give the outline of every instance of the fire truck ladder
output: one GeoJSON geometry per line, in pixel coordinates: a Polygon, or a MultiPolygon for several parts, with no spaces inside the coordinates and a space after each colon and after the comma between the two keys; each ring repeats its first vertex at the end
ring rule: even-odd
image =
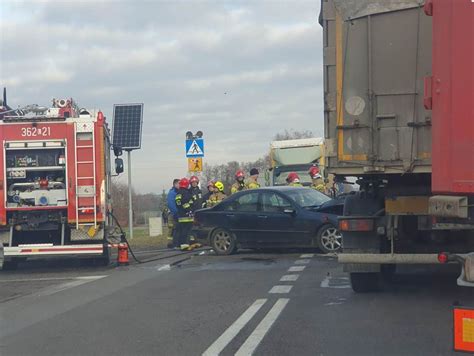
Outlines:
{"type": "MultiPolygon", "coordinates": [[[[80,212],[92,210],[94,214],[94,229],[97,229],[97,205],[96,182],[96,153],[95,140],[94,123],[90,122],[75,122],[75,151],[76,173],[76,230],[81,226],[90,226],[92,222],[84,223],[80,223],[79,218],[80,212]],[[92,145],[78,145],[82,140],[78,139],[78,135],[90,134],[92,137],[92,145]],[[92,155],[86,160],[78,161],[78,151],[92,149],[92,155]],[[81,206],[81,201],[85,200],[90,202],[91,197],[93,201],[93,206],[81,206]],[[92,176],[79,174],[84,170],[89,172],[92,171],[92,176]],[[88,181],[92,180],[93,185],[83,185],[84,180],[88,181]],[[91,170],[86,170],[82,168],[85,166],[93,167],[91,170]]],[[[82,154],[81,157],[86,156],[82,154]]]]}

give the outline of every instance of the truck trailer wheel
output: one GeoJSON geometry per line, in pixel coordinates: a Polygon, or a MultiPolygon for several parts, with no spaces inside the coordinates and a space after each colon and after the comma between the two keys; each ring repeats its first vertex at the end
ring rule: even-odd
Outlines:
{"type": "Polygon", "coordinates": [[[357,273],[353,272],[355,273],[350,273],[350,279],[352,288],[354,292],[359,293],[363,293],[374,292],[379,291],[381,287],[380,284],[380,273],[357,273]]]}

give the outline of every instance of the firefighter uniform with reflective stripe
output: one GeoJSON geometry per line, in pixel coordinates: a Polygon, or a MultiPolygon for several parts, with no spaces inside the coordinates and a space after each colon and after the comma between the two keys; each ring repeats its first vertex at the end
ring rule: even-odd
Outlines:
{"type": "Polygon", "coordinates": [[[227,198],[226,194],[222,193],[224,192],[216,191],[218,192],[214,192],[210,195],[208,201],[207,199],[206,207],[212,207],[216,205],[222,201],[227,198]]]}
{"type": "Polygon", "coordinates": [[[177,192],[176,199],[176,203],[178,210],[178,224],[177,229],[178,239],[179,245],[184,244],[188,243],[188,236],[190,231],[192,227],[193,219],[193,206],[195,202],[192,195],[188,189],[180,188],[177,192]]]}
{"type": "Polygon", "coordinates": [[[303,187],[303,185],[299,182],[292,182],[288,184],[288,186],[297,187],[303,187]]]}
{"type": "Polygon", "coordinates": [[[246,189],[246,186],[244,182],[242,181],[236,181],[231,187],[231,194],[234,194],[238,192],[246,189]]]}
{"type": "Polygon", "coordinates": [[[194,211],[198,209],[202,208],[202,192],[200,188],[198,186],[194,187],[190,186],[189,190],[194,202],[193,203],[193,208],[192,210],[194,211]]]}
{"type": "Polygon", "coordinates": [[[249,189],[255,189],[260,188],[260,184],[254,179],[251,177],[249,177],[247,182],[246,184],[246,188],[249,189]]]}
{"type": "Polygon", "coordinates": [[[321,178],[323,177],[317,177],[312,180],[311,188],[321,192],[324,193],[325,193],[326,189],[325,187],[324,180],[321,178]]]}

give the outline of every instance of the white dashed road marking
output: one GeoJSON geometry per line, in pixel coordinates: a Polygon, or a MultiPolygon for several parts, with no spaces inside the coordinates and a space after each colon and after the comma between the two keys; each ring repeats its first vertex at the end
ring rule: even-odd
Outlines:
{"type": "Polygon", "coordinates": [[[292,286],[290,285],[277,285],[273,287],[272,287],[268,293],[275,294],[285,294],[290,292],[292,288],[292,286]]]}
{"type": "Polygon", "coordinates": [[[264,318],[235,354],[235,356],[245,356],[252,355],[258,346],[279,316],[287,304],[290,299],[284,298],[280,298],[274,305],[264,318]]]}
{"type": "Polygon", "coordinates": [[[156,270],[161,271],[169,271],[171,270],[171,266],[168,264],[158,267],[158,269],[156,270]]]}
{"type": "MultiPolygon", "coordinates": [[[[270,310],[256,328],[237,351],[236,356],[244,356],[252,355],[288,303],[290,298],[279,298],[270,310]]],[[[262,307],[266,303],[267,299],[258,299],[229,327],[223,333],[202,355],[205,356],[217,356],[225,349],[262,307]]],[[[296,266],[289,267],[288,272],[301,272],[305,270],[306,265],[310,263],[310,258],[314,257],[314,254],[302,254],[299,259],[294,262],[296,266]]],[[[270,289],[268,293],[273,294],[288,294],[292,289],[293,285],[275,285],[270,289]]],[[[293,282],[298,280],[300,274],[287,274],[280,277],[280,282],[293,282]]],[[[164,270],[169,270],[169,264],[158,268],[159,271],[164,270]]]]}
{"type": "Polygon", "coordinates": [[[260,309],[265,303],[268,299],[258,299],[226,330],[203,354],[203,356],[214,356],[219,354],[234,338],[241,330],[252,318],[260,309]]]}
{"type": "Polygon", "coordinates": [[[300,260],[296,260],[295,263],[296,264],[309,264],[310,260],[308,259],[298,259],[300,260]]]}
{"type": "Polygon", "coordinates": [[[288,272],[299,272],[303,271],[306,267],[307,266],[293,266],[288,269],[288,272]]]}
{"type": "Polygon", "coordinates": [[[296,281],[299,277],[299,275],[297,274],[292,274],[290,275],[285,275],[281,277],[280,281],[285,282],[296,281]]]}

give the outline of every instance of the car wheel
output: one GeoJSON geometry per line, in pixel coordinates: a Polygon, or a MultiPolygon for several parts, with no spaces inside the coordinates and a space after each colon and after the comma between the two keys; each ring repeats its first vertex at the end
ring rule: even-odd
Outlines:
{"type": "Polygon", "coordinates": [[[218,228],[212,233],[211,240],[211,245],[215,252],[219,255],[229,255],[235,252],[236,246],[235,236],[228,231],[224,229],[218,228]]]}
{"type": "Polygon", "coordinates": [[[335,253],[340,251],[342,246],[342,235],[333,225],[325,225],[318,231],[316,239],[316,243],[320,250],[324,253],[335,253]]]}

